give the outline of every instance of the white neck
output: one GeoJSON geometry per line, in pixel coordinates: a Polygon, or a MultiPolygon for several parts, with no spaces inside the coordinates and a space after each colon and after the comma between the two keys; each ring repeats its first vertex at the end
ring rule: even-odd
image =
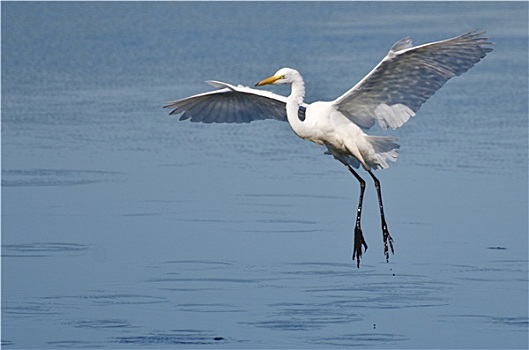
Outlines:
{"type": "Polygon", "coordinates": [[[303,138],[305,126],[298,116],[299,107],[303,104],[303,102],[305,91],[304,83],[302,77],[299,75],[291,84],[291,93],[288,97],[286,106],[287,118],[290,125],[293,130],[298,136],[303,138]]]}

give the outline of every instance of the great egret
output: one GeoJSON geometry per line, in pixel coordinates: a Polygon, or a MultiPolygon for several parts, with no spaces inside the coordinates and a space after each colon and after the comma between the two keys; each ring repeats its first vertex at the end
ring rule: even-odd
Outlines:
{"type": "Polygon", "coordinates": [[[180,120],[209,123],[216,122],[239,123],[265,119],[274,119],[288,122],[295,134],[304,139],[326,146],[327,152],[347,167],[361,185],[356,217],[353,253],[352,257],[359,267],[363,248],[368,249],[360,225],[365,182],[354,169],[362,165],[374,182],[377,193],[382,228],[385,259],[389,262],[389,249],[393,253],[393,241],[385,222],[380,183],[371,170],[388,168],[388,161],[396,161],[398,154],[397,138],[392,136],[369,136],[362,131],[372,127],[376,120],[382,129],[400,127],[419,110],[420,106],[448,80],[465,72],[492,51],[492,44],[483,32],[469,32],[454,38],[413,47],[410,37],[396,42],[382,61],[356,85],[333,101],[319,101],[309,104],[303,102],[305,91],[303,79],[297,70],[283,67],[272,76],[259,82],[256,86],[271,84],[291,84],[291,94],[286,97],[266,91],[214,81],[206,81],[218,90],[207,92],[171,102],[164,107],[173,109],[170,114],[181,114],[180,120]]]}

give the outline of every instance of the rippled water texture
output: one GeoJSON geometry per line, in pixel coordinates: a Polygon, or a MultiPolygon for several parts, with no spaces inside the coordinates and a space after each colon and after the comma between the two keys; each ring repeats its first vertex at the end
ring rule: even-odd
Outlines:
{"type": "MultiPolygon", "coordinates": [[[[2,347],[7,349],[76,348],[515,348],[528,348],[527,103],[527,2],[420,2],[260,3],[2,2],[2,347]],[[472,29],[486,29],[496,43],[494,52],[467,73],[450,81],[423,106],[416,117],[394,133],[402,144],[399,161],[377,175],[382,183],[388,225],[395,242],[395,254],[385,263],[375,191],[369,180],[364,204],[363,229],[369,247],[359,270],[351,259],[353,226],[358,193],[356,180],[320,147],[295,137],[287,124],[271,120],[242,125],[208,125],[177,121],[161,108],[165,102],[210,89],[203,81],[209,79],[252,85],[284,66],[297,67],[306,79],[307,101],[336,98],[364,76],[398,39],[411,35],[416,44],[451,37],[472,29]]],[[[288,94],[288,89],[271,87],[278,93],[288,94]]]]}

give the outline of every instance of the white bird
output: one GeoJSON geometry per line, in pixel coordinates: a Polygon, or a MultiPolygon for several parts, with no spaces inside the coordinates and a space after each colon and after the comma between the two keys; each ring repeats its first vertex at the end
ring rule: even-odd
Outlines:
{"type": "Polygon", "coordinates": [[[239,123],[265,119],[274,119],[288,122],[295,134],[302,138],[327,147],[327,153],[344,164],[360,183],[360,194],[356,217],[353,253],[352,257],[359,267],[363,248],[367,249],[360,223],[365,182],[354,169],[361,165],[373,179],[377,192],[382,227],[385,258],[389,261],[389,247],[393,253],[393,243],[384,216],[380,183],[373,173],[372,169],[386,169],[389,161],[396,161],[398,154],[397,138],[392,136],[370,136],[363,132],[377,122],[382,129],[395,129],[401,126],[416,114],[422,104],[451,78],[465,72],[492,51],[492,44],[483,32],[469,32],[454,38],[413,47],[410,37],[396,42],[381,62],[356,85],[333,101],[319,101],[309,104],[304,103],[305,88],[303,79],[297,70],[283,67],[272,76],[259,82],[256,86],[271,84],[291,84],[291,94],[286,97],[266,91],[214,81],[206,82],[219,89],[170,102],[164,107],[173,109],[170,114],[181,114],[180,120],[209,123],[239,123]]]}

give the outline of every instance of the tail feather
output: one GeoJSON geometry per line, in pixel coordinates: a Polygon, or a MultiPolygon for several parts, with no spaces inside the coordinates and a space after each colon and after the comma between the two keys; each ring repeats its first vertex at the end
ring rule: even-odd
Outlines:
{"type": "Polygon", "coordinates": [[[394,162],[397,160],[398,154],[397,150],[401,147],[397,142],[399,138],[392,136],[370,136],[366,135],[366,140],[370,143],[373,148],[373,153],[368,155],[366,160],[369,159],[368,163],[372,166],[377,169],[384,169],[389,167],[387,160],[394,162]]]}

